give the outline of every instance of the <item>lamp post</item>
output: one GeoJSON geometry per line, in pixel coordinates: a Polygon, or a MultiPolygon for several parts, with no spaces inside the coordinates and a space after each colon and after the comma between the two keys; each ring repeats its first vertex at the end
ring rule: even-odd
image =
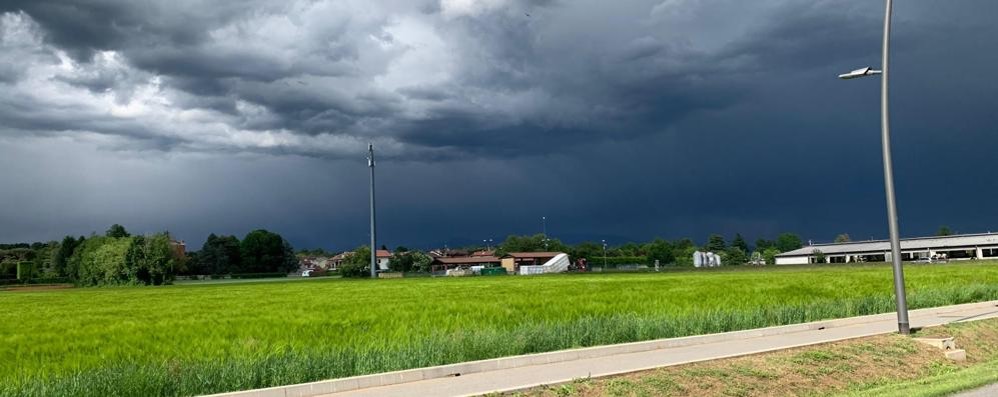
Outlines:
{"type": "Polygon", "coordinates": [[[549,249],[548,248],[548,240],[546,232],[546,216],[542,216],[542,231],[543,239],[545,250],[549,249]]]}
{"type": "Polygon", "coordinates": [[[373,144],[369,144],[369,151],[368,162],[370,170],[370,248],[371,252],[370,263],[370,274],[371,278],[377,278],[377,261],[375,209],[375,161],[374,157],[373,144]]]}
{"type": "Polygon", "coordinates": [[[881,107],[881,120],[883,163],[891,249],[898,324],[899,333],[905,335],[910,334],[910,325],[909,321],[900,248],[898,219],[896,207],[890,140],[889,105],[889,63],[892,8],[892,0],[886,0],[886,7],[883,31],[882,70],[875,70],[869,67],[855,70],[838,76],[842,79],[851,79],[874,75],[882,74],[881,107]]]}
{"type": "Polygon", "coordinates": [[[605,239],[601,240],[602,244],[604,264],[603,268],[605,272],[607,266],[607,253],[606,255],[607,244],[605,239]]]}

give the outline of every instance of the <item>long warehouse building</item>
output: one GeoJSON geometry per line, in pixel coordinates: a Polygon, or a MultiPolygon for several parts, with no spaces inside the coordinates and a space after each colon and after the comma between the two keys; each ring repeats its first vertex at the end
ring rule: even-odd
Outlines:
{"type": "MultiPolygon", "coordinates": [[[[972,234],[901,239],[902,261],[932,260],[942,259],[949,260],[998,259],[998,233],[987,233],[983,234],[972,234]]],[[[891,249],[889,240],[876,240],[853,242],[809,245],[802,248],[777,255],[775,259],[777,265],[785,265],[819,263],[884,262],[891,260],[891,249]],[[824,262],[818,262],[823,255],[824,262]]]]}

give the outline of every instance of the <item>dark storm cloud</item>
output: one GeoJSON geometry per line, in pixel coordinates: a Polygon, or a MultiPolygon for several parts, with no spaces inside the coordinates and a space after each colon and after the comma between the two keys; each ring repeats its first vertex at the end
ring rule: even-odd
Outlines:
{"type": "Polygon", "coordinates": [[[175,46],[193,44],[203,39],[206,30],[213,26],[242,16],[261,6],[263,2],[246,1],[234,2],[197,2],[181,1],[177,2],[100,0],[57,0],[53,1],[11,0],[0,4],[0,11],[14,12],[21,11],[28,13],[44,28],[47,40],[80,60],[89,60],[96,51],[119,49],[140,44],[169,44],[175,46]]]}
{"type": "MultiPolygon", "coordinates": [[[[224,124],[252,132],[282,131],[309,136],[342,135],[365,139],[381,136],[409,147],[404,153],[418,157],[441,147],[475,150],[486,143],[507,145],[506,153],[537,154],[528,137],[541,135],[549,142],[571,145],[593,139],[626,138],[653,133],[695,111],[722,108],[735,102],[740,90],[724,68],[722,58],[655,37],[655,27],[632,27],[616,33],[621,27],[605,23],[594,26],[609,37],[582,48],[572,34],[586,33],[589,26],[575,26],[582,6],[547,1],[493,2],[440,5],[415,26],[445,42],[436,55],[449,55],[454,69],[445,81],[378,87],[376,81],[388,73],[393,58],[400,58],[426,44],[400,41],[391,30],[413,29],[399,21],[412,6],[388,4],[373,11],[380,14],[365,19],[349,14],[360,6],[281,5],[274,3],[233,5],[220,2],[198,2],[167,8],[162,2],[85,2],[7,3],[7,10],[24,12],[42,29],[44,41],[80,60],[80,75],[55,79],[99,93],[110,92],[126,102],[143,78],[158,77],[160,91],[176,90],[174,104],[189,110],[205,109],[233,116],[224,124]],[[128,67],[111,70],[100,66],[100,51],[114,51],[128,67]],[[240,114],[239,101],[261,107],[266,116],[240,114]],[[330,15],[320,26],[308,25],[308,12],[330,15]],[[274,43],[293,46],[256,44],[271,37],[285,38],[274,43]]],[[[637,3],[615,12],[620,17],[647,18],[655,3],[637,3]]],[[[254,149],[309,154],[316,151],[281,144],[254,149]]],[[[178,141],[197,141],[180,133],[178,141]]],[[[408,72],[402,69],[397,79],[406,79],[408,72]]],[[[99,133],[116,134],[115,130],[95,130],[99,133]]]]}

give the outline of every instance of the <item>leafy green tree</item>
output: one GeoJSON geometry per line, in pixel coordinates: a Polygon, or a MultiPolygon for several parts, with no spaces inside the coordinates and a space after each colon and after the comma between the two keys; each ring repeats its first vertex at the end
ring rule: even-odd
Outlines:
{"type": "Polygon", "coordinates": [[[404,250],[402,251],[396,249],[396,251],[391,257],[389,265],[390,270],[398,272],[426,272],[430,271],[430,263],[432,262],[432,258],[420,252],[404,250]]]}
{"type": "Polygon", "coordinates": [[[68,263],[78,245],[83,241],[82,235],[79,240],[71,236],[65,236],[55,253],[52,260],[53,270],[58,277],[66,276],[68,269],[68,263]]]}
{"type": "Polygon", "coordinates": [[[693,253],[698,249],[691,245],[687,245],[675,249],[674,252],[675,257],[675,261],[678,266],[691,267],[693,266],[693,253]]]}
{"type": "Polygon", "coordinates": [[[677,240],[674,244],[674,248],[676,249],[695,248],[695,243],[689,238],[682,238],[684,239],[677,240]]]}
{"type": "Polygon", "coordinates": [[[569,251],[570,255],[573,259],[578,259],[585,258],[588,260],[599,257],[602,257],[602,245],[595,242],[588,241],[577,244],[569,251]]]}
{"type": "Polygon", "coordinates": [[[628,242],[613,249],[611,256],[632,257],[645,256],[645,253],[643,247],[633,242],[628,242]]]}
{"type": "Polygon", "coordinates": [[[122,225],[118,224],[113,224],[106,232],[104,236],[114,238],[119,238],[130,237],[130,235],[122,225]]]}
{"type": "Polygon", "coordinates": [[[658,238],[645,245],[644,249],[649,261],[653,263],[658,260],[661,265],[671,264],[675,262],[675,257],[673,252],[674,248],[671,243],[663,239],[658,238]]]}
{"type": "Polygon", "coordinates": [[[825,255],[822,251],[818,249],[813,249],[812,253],[815,257],[815,262],[818,263],[825,263],[825,255]]]}
{"type": "Polygon", "coordinates": [[[556,239],[545,238],[544,234],[538,234],[531,236],[523,236],[511,235],[501,244],[497,248],[496,253],[499,257],[510,252],[542,252],[546,251],[561,252],[568,252],[568,247],[556,239]]]}
{"type": "Polygon", "coordinates": [[[834,240],[835,243],[844,243],[849,242],[851,241],[851,237],[846,233],[842,233],[837,236],[834,240]]]}
{"type": "Polygon", "coordinates": [[[799,236],[795,234],[791,233],[783,233],[777,238],[775,247],[782,252],[787,252],[798,249],[802,247],[802,242],[799,236]]]}
{"type": "Polygon", "coordinates": [[[734,240],[732,242],[731,246],[734,247],[738,248],[742,250],[742,252],[749,252],[749,248],[747,243],[744,239],[740,234],[736,233],[734,240]]]}
{"type": "Polygon", "coordinates": [[[431,265],[433,261],[433,258],[423,253],[419,252],[412,252],[413,258],[412,271],[419,272],[431,272],[431,265]]]}
{"type": "Polygon", "coordinates": [[[765,261],[767,265],[773,265],[777,262],[775,260],[777,255],[781,253],[777,248],[773,247],[769,247],[764,250],[762,254],[765,261]]]}
{"type": "Polygon", "coordinates": [[[78,248],[71,259],[77,272],[75,279],[79,284],[92,286],[126,284],[130,282],[126,262],[126,257],[133,242],[131,238],[116,238],[96,236],[88,239],[78,248]]]}
{"type": "Polygon", "coordinates": [[[949,236],[953,234],[953,233],[949,227],[944,225],[945,226],[940,226],[940,227],[937,232],[937,236],[949,236]]]}
{"type": "Polygon", "coordinates": [[[743,265],[748,262],[748,257],[745,251],[740,248],[735,246],[731,246],[724,252],[725,256],[722,263],[726,265],[743,265]]]}
{"type": "Polygon", "coordinates": [[[710,235],[707,243],[703,248],[707,251],[718,253],[723,252],[726,250],[727,245],[723,236],[716,234],[710,235]]]}
{"type": "Polygon", "coordinates": [[[405,251],[397,251],[391,255],[389,262],[389,270],[396,272],[408,272],[412,271],[414,259],[410,253],[405,251]]]}
{"type": "Polygon", "coordinates": [[[241,271],[249,273],[291,272],[298,268],[298,261],[290,244],[278,234],[260,229],[250,232],[242,241],[240,247],[240,254],[242,265],[241,271]]]}
{"type": "Polygon", "coordinates": [[[776,246],[776,241],[770,240],[760,238],[756,240],[755,245],[755,249],[760,252],[764,252],[766,249],[771,248],[776,246]]]}
{"type": "Polygon", "coordinates": [[[137,277],[139,281],[147,285],[160,285],[172,282],[175,270],[182,258],[177,258],[171,244],[172,239],[168,233],[159,233],[144,239],[145,262],[139,269],[137,273],[137,277]]]}
{"type": "Polygon", "coordinates": [[[238,238],[234,236],[217,236],[213,233],[209,235],[197,256],[197,264],[195,267],[208,274],[217,275],[236,273],[245,273],[242,269],[241,244],[238,238]]]}
{"type": "Polygon", "coordinates": [[[346,257],[340,265],[339,270],[340,274],[344,277],[351,278],[364,278],[370,276],[370,261],[371,251],[368,246],[361,246],[354,250],[352,255],[346,257]]]}
{"type": "Polygon", "coordinates": [[[160,233],[148,237],[142,236],[132,237],[132,243],[126,255],[126,270],[129,282],[133,284],[152,285],[161,285],[171,282],[179,259],[174,257],[174,253],[170,245],[171,239],[168,233],[160,233]]]}

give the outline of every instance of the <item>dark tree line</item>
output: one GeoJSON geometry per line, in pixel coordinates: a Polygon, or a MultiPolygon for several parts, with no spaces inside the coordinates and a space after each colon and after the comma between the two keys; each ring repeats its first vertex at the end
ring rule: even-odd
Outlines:
{"type": "Polygon", "coordinates": [[[93,234],[87,237],[67,236],[60,242],[0,245],[0,280],[20,279],[71,282],[81,285],[157,285],[170,283],[176,275],[195,274],[223,275],[228,274],[289,272],[298,268],[298,262],[291,245],[280,235],[263,230],[252,231],[241,241],[235,237],[210,235],[200,251],[183,255],[180,245],[166,232],[143,236],[133,236],[122,225],[114,224],[102,235],[93,234]]]}
{"type": "Polygon", "coordinates": [[[292,272],[298,268],[298,260],[290,243],[278,234],[261,229],[250,232],[241,240],[234,236],[218,236],[210,233],[200,251],[188,253],[189,258],[184,274],[195,275],[215,275],[257,273],[271,273],[292,272]]]}

